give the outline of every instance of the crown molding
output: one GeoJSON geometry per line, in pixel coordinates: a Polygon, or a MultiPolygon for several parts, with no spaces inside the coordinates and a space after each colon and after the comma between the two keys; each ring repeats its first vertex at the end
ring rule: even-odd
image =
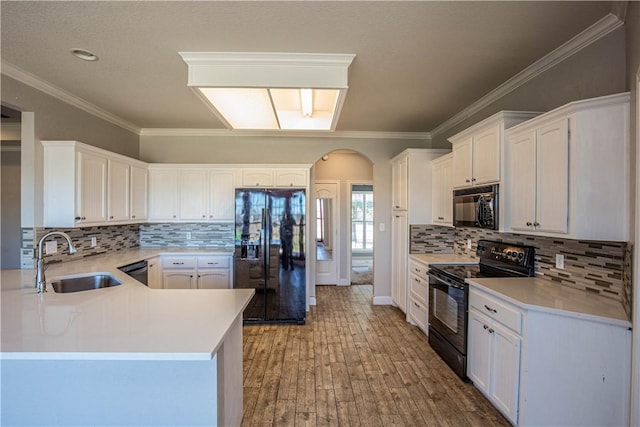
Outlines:
{"type": "Polygon", "coordinates": [[[142,136],[198,136],[221,137],[250,137],[303,138],[342,138],[361,139],[378,140],[383,139],[388,140],[392,139],[409,140],[422,140],[427,141],[431,139],[431,134],[428,132],[376,132],[354,131],[257,131],[243,130],[209,129],[171,128],[142,128],[139,134],[142,136]]]}
{"type": "Polygon", "coordinates": [[[432,130],[430,134],[435,136],[445,132],[499,99],[551,68],[625,24],[615,15],[610,13],[562,45],[529,66],[487,94],[432,130]]]}
{"type": "Polygon", "coordinates": [[[140,128],[132,123],[125,120],[58,87],[46,81],[3,60],[1,67],[1,73],[24,84],[34,88],[75,107],[124,129],[139,135],[140,128]]]}

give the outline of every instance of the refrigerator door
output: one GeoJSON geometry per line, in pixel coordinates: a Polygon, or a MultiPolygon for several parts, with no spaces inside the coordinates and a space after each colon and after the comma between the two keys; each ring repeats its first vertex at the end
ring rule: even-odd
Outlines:
{"type": "Polygon", "coordinates": [[[238,189],[236,193],[236,243],[235,288],[256,288],[256,293],[244,313],[245,323],[304,323],[306,312],[306,287],[304,237],[306,201],[304,190],[272,190],[238,189]]]}

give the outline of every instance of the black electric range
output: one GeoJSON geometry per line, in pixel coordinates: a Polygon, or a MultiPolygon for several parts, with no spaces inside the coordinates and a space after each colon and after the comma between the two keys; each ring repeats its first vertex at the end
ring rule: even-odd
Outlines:
{"type": "Polygon", "coordinates": [[[431,264],[429,271],[429,343],[457,375],[466,380],[467,327],[468,317],[468,285],[464,280],[468,278],[493,277],[533,277],[534,271],[535,247],[485,240],[479,240],[476,252],[479,262],[475,264],[431,264]]]}

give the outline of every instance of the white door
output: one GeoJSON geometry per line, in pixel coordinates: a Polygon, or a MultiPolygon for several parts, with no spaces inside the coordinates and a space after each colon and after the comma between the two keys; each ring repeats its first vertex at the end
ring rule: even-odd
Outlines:
{"type": "Polygon", "coordinates": [[[337,272],[339,257],[339,245],[340,239],[339,232],[340,228],[339,219],[339,187],[338,182],[321,181],[315,183],[316,217],[316,229],[323,242],[317,242],[316,253],[316,284],[322,285],[331,284],[337,284],[337,280],[338,276],[337,272]]]}
{"type": "Polygon", "coordinates": [[[197,278],[197,289],[225,289],[230,288],[229,270],[223,269],[213,269],[211,270],[199,270],[197,278]]]}

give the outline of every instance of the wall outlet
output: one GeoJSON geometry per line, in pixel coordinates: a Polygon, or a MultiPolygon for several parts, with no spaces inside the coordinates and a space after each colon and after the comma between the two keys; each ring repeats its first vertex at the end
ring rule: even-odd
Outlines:
{"type": "Polygon", "coordinates": [[[97,246],[97,237],[93,236],[92,238],[91,236],[91,246],[92,248],[97,246]]]}
{"type": "Polygon", "coordinates": [[[467,239],[467,249],[472,249],[472,241],[471,239],[467,239]]]}
{"type": "Polygon", "coordinates": [[[383,232],[384,230],[385,232],[385,225],[384,223],[380,223],[379,226],[379,231],[383,232]]]}
{"type": "Polygon", "coordinates": [[[45,244],[45,253],[48,254],[53,254],[57,253],[57,241],[53,240],[51,241],[47,241],[45,244]]]}
{"type": "Polygon", "coordinates": [[[556,254],[555,258],[555,267],[558,269],[563,269],[565,268],[564,261],[564,255],[560,254],[556,254]]]}
{"type": "Polygon", "coordinates": [[[190,231],[187,231],[186,234],[186,239],[189,240],[192,238],[192,235],[190,231]]]}

